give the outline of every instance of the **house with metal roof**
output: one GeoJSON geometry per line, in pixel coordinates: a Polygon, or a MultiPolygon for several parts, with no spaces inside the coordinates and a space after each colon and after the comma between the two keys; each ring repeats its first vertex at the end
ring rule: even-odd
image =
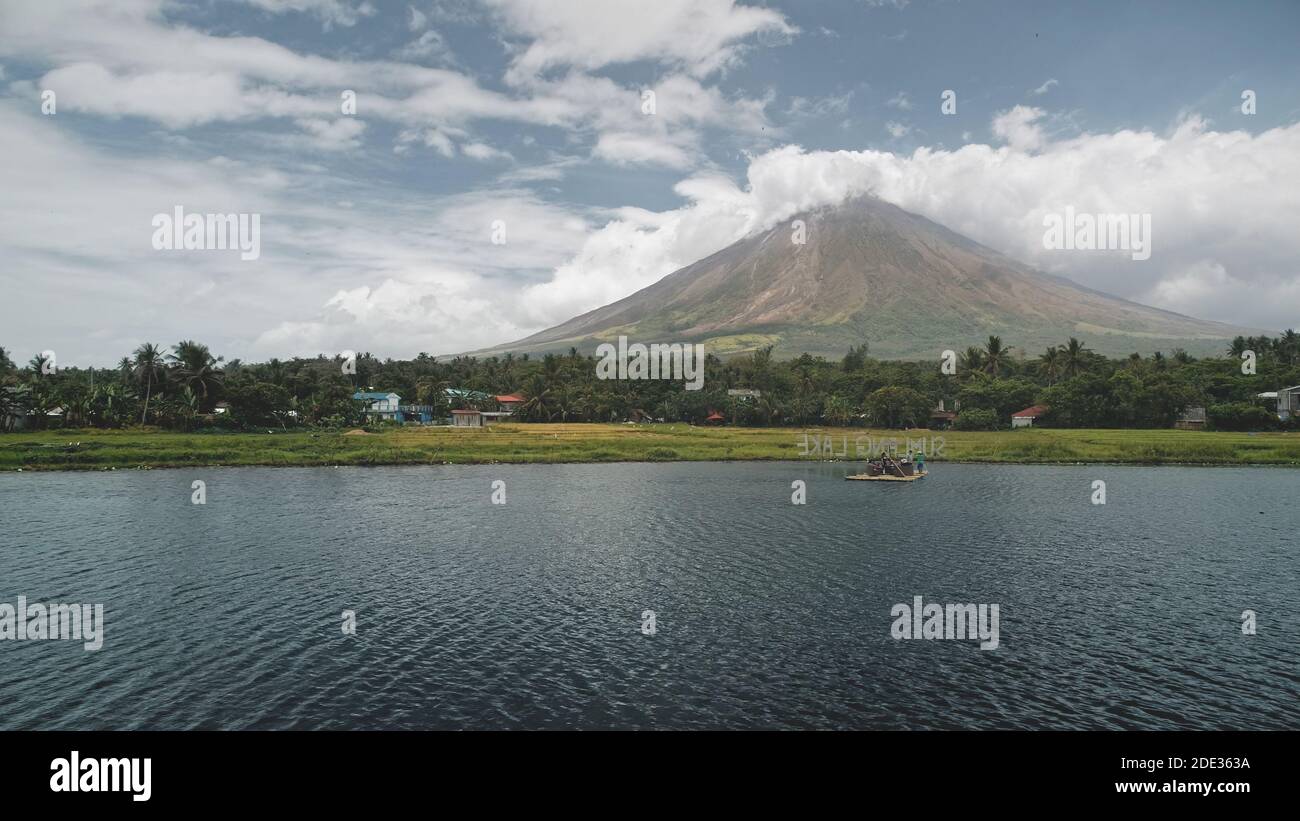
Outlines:
{"type": "Polygon", "coordinates": [[[497,395],[493,397],[500,407],[501,411],[509,413],[514,411],[525,402],[525,398],[519,394],[497,395]]]}
{"type": "Polygon", "coordinates": [[[352,399],[366,403],[363,411],[368,418],[395,421],[400,423],[404,421],[404,416],[401,409],[401,399],[398,394],[390,392],[359,392],[353,394],[352,399]]]}
{"type": "Polygon", "coordinates": [[[449,388],[444,389],[443,393],[446,398],[454,404],[463,402],[475,404],[485,402],[493,398],[485,392],[462,388],[449,388]]]}
{"type": "Polygon", "coordinates": [[[483,417],[480,411],[467,409],[452,409],[451,414],[453,427],[482,427],[484,423],[483,417]]]}
{"type": "Polygon", "coordinates": [[[1282,388],[1275,392],[1277,416],[1284,422],[1294,418],[1300,418],[1300,384],[1287,388],[1282,388]]]}
{"type": "Polygon", "coordinates": [[[1050,407],[1043,405],[1035,405],[1013,414],[1011,418],[1012,428],[1028,427],[1032,427],[1038,419],[1048,411],[1050,407]]]}

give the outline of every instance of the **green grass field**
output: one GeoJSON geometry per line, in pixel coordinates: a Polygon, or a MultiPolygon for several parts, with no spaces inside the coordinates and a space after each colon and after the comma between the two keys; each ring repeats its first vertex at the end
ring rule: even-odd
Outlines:
{"type": "Polygon", "coordinates": [[[880,439],[894,437],[905,450],[909,439],[942,437],[942,448],[931,461],[1005,463],[1072,463],[1095,462],[1151,464],[1272,465],[1300,466],[1300,433],[1231,433],[1166,430],[1068,430],[1034,429],[988,432],[862,430],[858,428],[701,428],[680,424],[511,424],[482,429],[404,428],[366,435],[324,432],[188,434],[148,430],[67,430],[0,434],[0,470],[74,470],[158,468],[209,465],[255,465],[288,466],[333,465],[531,463],[642,461],[799,460],[835,459],[861,461],[870,448],[878,450],[880,439]],[[823,451],[814,451],[813,437],[822,437],[823,451]]]}

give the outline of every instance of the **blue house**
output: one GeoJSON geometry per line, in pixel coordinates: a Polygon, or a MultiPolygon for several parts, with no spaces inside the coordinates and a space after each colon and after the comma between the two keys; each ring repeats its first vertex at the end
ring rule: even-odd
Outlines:
{"type": "Polygon", "coordinates": [[[400,397],[397,393],[369,392],[358,392],[353,395],[354,400],[366,402],[364,412],[366,416],[373,419],[390,420],[400,423],[404,422],[404,415],[401,409],[400,397]]]}

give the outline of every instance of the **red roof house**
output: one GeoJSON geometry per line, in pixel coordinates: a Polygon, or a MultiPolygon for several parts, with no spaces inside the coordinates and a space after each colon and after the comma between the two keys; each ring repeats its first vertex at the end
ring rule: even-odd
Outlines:
{"type": "Polygon", "coordinates": [[[1050,406],[1040,405],[1036,405],[1025,409],[1012,415],[1012,427],[1030,427],[1043,415],[1048,412],[1050,406]]]}

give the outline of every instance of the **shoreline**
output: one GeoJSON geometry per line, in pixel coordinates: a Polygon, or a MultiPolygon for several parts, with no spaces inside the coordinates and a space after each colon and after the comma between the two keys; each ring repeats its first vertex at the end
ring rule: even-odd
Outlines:
{"type": "Polygon", "coordinates": [[[826,428],[702,428],[678,424],[507,423],[482,429],[399,428],[361,435],[339,431],[304,431],[257,433],[180,433],[142,429],[108,430],[56,430],[0,434],[0,472],[145,470],[208,467],[329,467],[360,466],[782,461],[813,464],[860,463],[883,441],[897,440],[899,450],[923,446],[932,464],[1100,465],[1300,468],[1300,436],[1292,432],[1245,433],[1139,429],[1030,429],[984,432],[826,428]],[[809,446],[817,437],[834,443],[819,459],[809,446]]]}

